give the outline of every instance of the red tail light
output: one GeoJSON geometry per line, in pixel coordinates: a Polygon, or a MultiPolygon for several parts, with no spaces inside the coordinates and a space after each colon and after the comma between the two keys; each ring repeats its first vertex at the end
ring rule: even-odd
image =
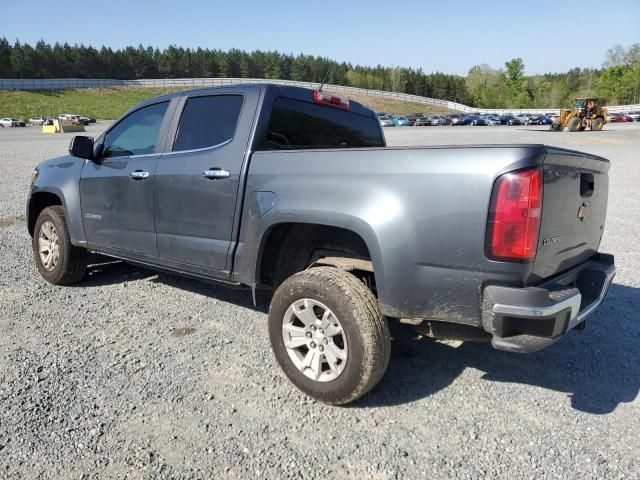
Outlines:
{"type": "Polygon", "coordinates": [[[313,95],[313,99],[315,103],[322,104],[329,106],[346,110],[349,110],[350,108],[349,100],[345,98],[335,95],[330,94],[319,90],[314,90],[313,95]]]}
{"type": "Polygon", "coordinates": [[[498,178],[494,187],[488,222],[487,237],[486,243],[488,256],[493,259],[511,261],[532,261],[536,255],[542,206],[542,171],[538,169],[508,173],[498,178]]]}

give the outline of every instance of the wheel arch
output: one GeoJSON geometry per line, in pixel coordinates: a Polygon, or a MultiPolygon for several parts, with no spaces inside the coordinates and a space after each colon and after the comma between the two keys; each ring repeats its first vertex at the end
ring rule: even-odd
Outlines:
{"type": "Polygon", "coordinates": [[[61,206],[67,211],[63,202],[63,197],[60,193],[56,193],[48,191],[38,191],[31,194],[28,205],[27,212],[27,227],[30,236],[33,236],[36,222],[39,215],[46,208],[52,206],[61,206]]]}
{"type": "Polygon", "coordinates": [[[255,289],[270,292],[291,275],[306,268],[315,263],[353,270],[362,273],[369,273],[374,286],[379,292],[384,289],[383,280],[383,266],[378,241],[372,228],[362,220],[351,217],[342,221],[326,222],[308,219],[295,221],[293,218],[272,223],[264,230],[255,258],[255,289]],[[340,257],[359,260],[353,265],[339,261],[340,257]]]}

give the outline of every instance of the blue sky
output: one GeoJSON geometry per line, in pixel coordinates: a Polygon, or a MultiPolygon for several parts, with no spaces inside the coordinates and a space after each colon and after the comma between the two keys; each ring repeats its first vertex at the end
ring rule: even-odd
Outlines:
{"type": "Polygon", "coordinates": [[[163,47],[174,44],[184,47],[257,49],[318,55],[355,64],[412,66],[426,71],[465,74],[473,64],[487,63],[497,69],[512,57],[523,57],[527,74],[564,71],[573,67],[598,67],[603,63],[606,49],[618,43],[626,46],[640,41],[640,0],[603,0],[447,1],[443,2],[415,1],[325,1],[321,2],[285,1],[255,1],[157,0],[57,1],[29,0],[14,2],[4,1],[0,13],[0,35],[12,42],[17,38],[24,42],[34,43],[41,38],[50,43],[58,41],[116,48],[139,44],[163,47]]]}

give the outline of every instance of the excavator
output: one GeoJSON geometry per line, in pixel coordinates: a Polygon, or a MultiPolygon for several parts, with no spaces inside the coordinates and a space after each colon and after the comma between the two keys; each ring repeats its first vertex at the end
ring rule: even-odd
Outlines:
{"type": "Polygon", "coordinates": [[[561,131],[566,128],[572,132],[583,131],[588,128],[594,131],[598,131],[602,129],[606,121],[607,116],[607,112],[606,108],[599,106],[597,98],[576,98],[572,109],[561,109],[559,118],[552,123],[551,129],[555,131],[561,131]]]}

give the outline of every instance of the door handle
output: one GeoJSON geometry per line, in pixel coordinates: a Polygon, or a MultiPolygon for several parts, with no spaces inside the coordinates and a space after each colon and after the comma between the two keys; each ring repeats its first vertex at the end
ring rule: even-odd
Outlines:
{"type": "Polygon", "coordinates": [[[130,177],[137,180],[145,179],[149,177],[150,176],[149,172],[141,170],[136,170],[131,172],[130,173],[130,177]]]}
{"type": "Polygon", "coordinates": [[[230,176],[230,172],[226,170],[219,168],[210,168],[210,169],[203,171],[202,174],[205,178],[212,179],[218,179],[227,178],[230,176]]]}

